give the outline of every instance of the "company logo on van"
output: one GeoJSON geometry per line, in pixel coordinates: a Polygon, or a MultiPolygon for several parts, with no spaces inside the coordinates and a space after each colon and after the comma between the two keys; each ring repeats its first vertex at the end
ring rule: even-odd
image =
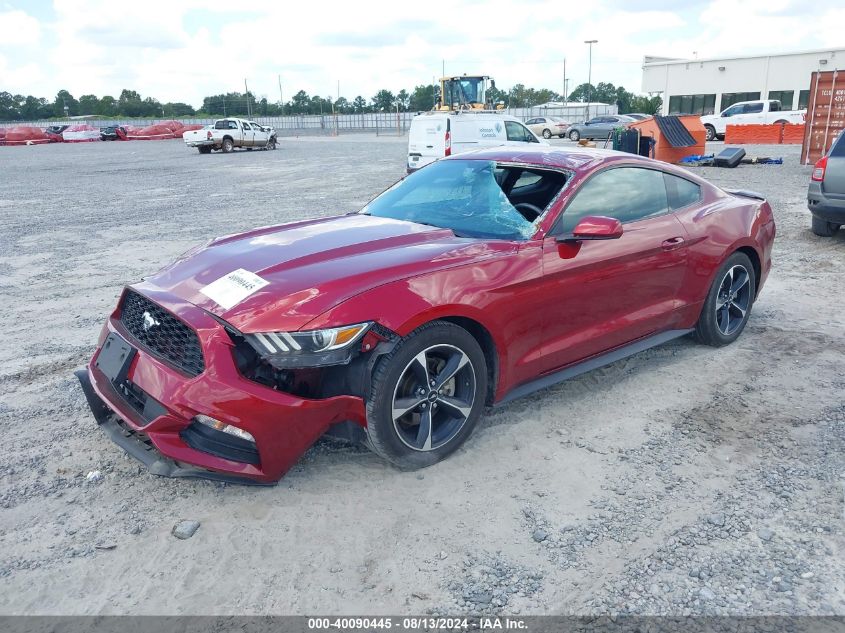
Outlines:
{"type": "Polygon", "coordinates": [[[442,128],[443,127],[439,124],[438,123],[436,130],[438,131],[436,132],[440,132],[442,128]]]}
{"type": "Polygon", "coordinates": [[[502,125],[500,122],[496,122],[495,127],[497,134],[502,132],[502,125]]]}

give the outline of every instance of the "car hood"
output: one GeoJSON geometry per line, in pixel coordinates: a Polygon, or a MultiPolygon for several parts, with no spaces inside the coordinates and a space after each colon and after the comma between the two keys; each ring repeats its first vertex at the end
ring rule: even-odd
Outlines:
{"type": "Polygon", "coordinates": [[[177,298],[195,305],[219,317],[243,332],[291,331],[300,329],[319,315],[343,301],[374,287],[415,275],[491,257],[504,249],[515,248],[511,243],[456,237],[451,230],[359,214],[355,214],[258,229],[246,233],[220,238],[197,250],[191,251],[144,281],[177,298]],[[200,291],[207,286],[239,268],[258,275],[267,284],[227,309],[200,291]]]}

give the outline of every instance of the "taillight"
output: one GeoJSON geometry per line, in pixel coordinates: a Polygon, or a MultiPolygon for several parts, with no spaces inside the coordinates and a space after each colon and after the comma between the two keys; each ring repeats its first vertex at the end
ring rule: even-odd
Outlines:
{"type": "Polygon", "coordinates": [[[819,182],[823,181],[827,164],[828,157],[824,156],[816,163],[811,177],[812,180],[819,182]]]}
{"type": "Polygon", "coordinates": [[[210,140],[212,139],[212,133],[213,132],[209,131],[207,133],[207,139],[210,140]]]}
{"type": "Polygon", "coordinates": [[[447,129],[445,136],[445,151],[444,156],[451,156],[451,132],[447,129]]]}

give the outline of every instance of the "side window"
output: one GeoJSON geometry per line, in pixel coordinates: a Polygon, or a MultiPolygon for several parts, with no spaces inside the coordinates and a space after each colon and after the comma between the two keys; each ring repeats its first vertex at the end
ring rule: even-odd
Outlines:
{"type": "Polygon", "coordinates": [[[228,122],[227,120],[228,129],[238,130],[238,126],[236,121],[229,120],[228,122]]]}
{"type": "Polygon", "coordinates": [[[588,121],[588,123],[593,124],[595,124],[600,123],[604,121],[604,117],[594,117],[588,121]]]}
{"type": "Polygon", "coordinates": [[[535,140],[532,134],[524,126],[517,122],[511,121],[506,121],[505,123],[507,139],[511,141],[530,142],[534,142],[535,140]]]}
{"type": "Polygon", "coordinates": [[[243,125],[243,129],[246,131],[248,131],[252,129],[250,125],[248,123],[244,122],[243,125]]]}
{"type": "Polygon", "coordinates": [[[665,173],[664,174],[669,204],[671,209],[676,210],[701,201],[701,190],[699,185],[683,178],[665,173]]]}
{"type": "Polygon", "coordinates": [[[723,116],[728,117],[734,116],[743,112],[743,106],[733,106],[724,111],[723,116]]]}
{"type": "Polygon", "coordinates": [[[756,103],[746,104],[744,107],[744,113],[761,113],[763,110],[763,103],[759,102],[760,103],[756,103]]]}
{"type": "Polygon", "coordinates": [[[829,153],[829,156],[838,158],[845,157],[845,130],[839,134],[838,138],[833,144],[829,153]]]}
{"type": "Polygon", "coordinates": [[[618,219],[624,223],[632,222],[668,213],[668,203],[662,171],[631,167],[621,167],[606,170],[592,177],[576,191],[574,199],[567,206],[555,232],[563,234],[571,233],[578,221],[587,216],[606,216],[618,219]]]}

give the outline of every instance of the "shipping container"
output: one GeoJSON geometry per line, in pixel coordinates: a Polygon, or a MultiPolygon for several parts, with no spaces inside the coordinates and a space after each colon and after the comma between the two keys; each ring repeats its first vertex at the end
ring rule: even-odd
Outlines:
{"type": "Polygon", "coordinates": [[[840,132],[845,128],[845,71],[833,70],[834,71],[815,72],[811,74],[810,92],[801,157],[801,164],[808,165],[814,164],[827,153],[840,132]]]}

